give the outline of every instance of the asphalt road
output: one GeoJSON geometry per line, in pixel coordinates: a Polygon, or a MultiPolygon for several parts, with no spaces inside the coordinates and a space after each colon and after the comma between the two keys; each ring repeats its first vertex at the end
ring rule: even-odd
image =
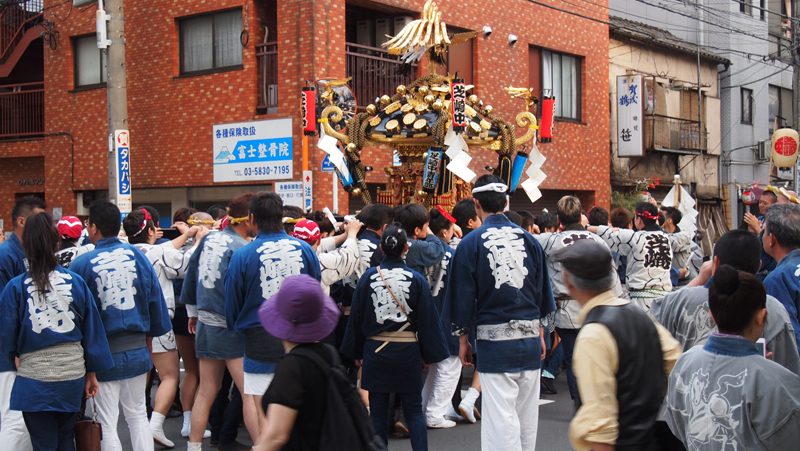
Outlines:
{"type": "MultiPolygon", "coordinates": [[[[558,394],[554,395],[544,395],[541,399],[537,449],[552,451],[567,451],[571,449],[567,437],[568,426],[573,414],[572,402],[569,397],[563,371],[556,383],[558,394]]],[[[480,422],[473,424],[460,424],[452,429],[428,431],[429,447],[430,451],[480,451],[480,422]]],[[[175,450],[186,450],[186,439],[180,438],[180,428],[182,424],[182,417],[168,418],[165,423],[165,429],[167,437],[175,442],[175,450]]],[[[123,448],[127,451],[131,449],[128,431],[124,418],[120,418],[118,429],[123,448]]],[[[389,451],[411,451],[409,440],[390,439],[389,451]]],[[[245,429],[241,428],[238,440],[243,444],[250,444],[249,438],[245,429]]],[[[236,448],[222,449],[222,451],[246,450],[245,446],[236,448]]],[[[215,448],[210,447],[209,440],[204,440],[204,449],[210,450],[215,448]]],[[[156,450],[164,449],[156,445],[156,450]]]]}

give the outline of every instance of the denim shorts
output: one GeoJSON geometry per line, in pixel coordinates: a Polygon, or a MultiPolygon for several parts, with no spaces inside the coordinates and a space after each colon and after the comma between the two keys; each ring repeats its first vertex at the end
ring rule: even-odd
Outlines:
{"type": "Polygon", "coordinates": [[[223,328],[207,325],[198,321],[197,324],[195,349],[197,357],[218,360],[228,360],[240,358],[244,357],[244,337],[241,333],[223,328]]]}

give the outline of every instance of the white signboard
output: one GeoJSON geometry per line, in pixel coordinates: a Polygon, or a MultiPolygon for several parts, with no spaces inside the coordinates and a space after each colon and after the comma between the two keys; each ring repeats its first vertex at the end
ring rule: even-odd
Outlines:
{"type": "Polygon", "coordinates": [[[212,130],[213,150],[213,182],[253,181],[291,179],[293,171],[292,132],[292,119],[280,119],[214,125],[212,130]]]}
{"type": "Polygon", "coordinates": [[[114,145],[116,162],[115,169],[116,203],[122,215],[132,212],[132,206],[130,156],[130,138],[128,130],[114,130],[114,145]]]}
{"type": "Polygon", "coordinates": [[[618,153],[619,157],[640,157],[644,154],[643,111],[643,82],[641,74],[632,76],[617,76],[616,104],[617,108],[617,133],[618,153]]]}
{"type": "Polygon", "coordinates": [[[303,208],[303,182],[299,181],[293,181],[289,182],[277,182],[274,184],[275,192],[282,199],[284,206],[294,206],[303,208]]]}
{"type": "Polygon", "coordinates": [[[313,201],[313,173],[311,170],[303,171],[303,210],[307,212],[312,209],[313,201]]]}

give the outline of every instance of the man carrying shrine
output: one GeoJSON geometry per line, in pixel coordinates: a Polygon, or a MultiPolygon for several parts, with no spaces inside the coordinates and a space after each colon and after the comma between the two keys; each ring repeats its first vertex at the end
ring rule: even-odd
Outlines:
{"type": "Polygon", "coordinates": [[[277,362],[284,354],[282,342],[265,331],[258,318],[258,310],[264,300],[269,299],[278,291],[285,278],[290,275],[307,274],[317,279],[321,278],[319,261],[315,252],[308,244],[287,234],[282,223],[283,202],[276,193],[262,192],[253,196],[250,202],[250,217],[260,231],[257,237],[250,243],[236,250],[232,255],[225,278],[225,313],[228,329],[244,333],[244,402],[254,403],[260,413],[261,433],[265,430],[265,420],[261,406],[263,396],[273,377],[277,362]]]}
{"type": "Polygon", "coordinates": [[[544,356],[544,339],[541,321],[555,309],[543,250],[537,241],[526,231],[512,223],[502,213],[507,203],[507,187],[499,177],[487,174],[478,178],[472,192],[476,210],[483,224],[461,240],[453,257],[448,285],[444,300],[443,315],[459,338],[459,356],[464,364],[470,364],[472,354],[470,339],[475,338],[479,358],[477,369],[481,376],[483,399],[481,441],[483,450],[534,450],[537,434],[541,360],[544,356]]]}
{"type": "Polygon", "coordinates": [[[157,276],[150,261],[139,250],[118,238],[120,227],[120,209],[110,202],[98,202],[90,208],[88,233],[96,249],[75,259],[69,268],[85,280],[97,304],[109,343],[114,363],[112,369],[96,372],[100,387],[96,399],[98,418],[103,428],[102,451],[115,451],[123,449],[117,433],[117,422],[121,405],[127,422],[134,451],[153,450],[154,445],[146,410],[145,399],[146,378],[152,367],[149,349],[153,337],[162,336],[172,329],[170,317],[157,276]]]}
{"type": "Polygon", "coordinates": [[[606,226],[591,226],[586,229],[597,234],[608,244],[612,251],[627,257],[626,282],[631,301],[648,311],[653,300],[663,297],[672,290],[672,283],[670,275],[673,259],[673,253],[669,237],[659,226],[657,222],[659,215],[657,207],[647,202],[641,202],[636,205],[634,223],[636,230],[611,228],[606,226]]]}

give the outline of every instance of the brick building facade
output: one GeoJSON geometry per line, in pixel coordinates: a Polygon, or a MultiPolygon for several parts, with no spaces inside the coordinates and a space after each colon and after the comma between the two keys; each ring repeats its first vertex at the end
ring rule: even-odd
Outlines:
{"type": "MultiPolygon", "coordinates": [[[[183,205],[203,207],[224,200],[242,189],[269,189],[271,182],[254,182],[245,187],[212,182],[212,125],[217,124],[289,117],[293,119],[294,181],[301,178],[300,91],[306,80],[352,76],[351,62],[371,53],[363,48],[379,45],[386,23],[397,23],[397,18],[417,17],[425,0],[320,0],[313,2],[290,0],[251,0],[179,1],[139,0],[125,2],[128,105],[134,204],[155,203],[165,216],[183,205]],[[250,38],[241,51],[241,64],[185,74],[181,28],[185,19],[222,11],[238,11],[250,38]]],[[[591,15],[600,21],[585,19],[523,0],[498,0],[491,2],[438,1],[439,7],[451,30],[480,30],[487,24],[494,32],[487,38],[479,37],[451,55],[450,68],[469,72],[477,94],[493,105],[496,114],[511,121],[522,106],[520,101],[509,98],[502,88],[508,86],[550,87],[575,98],[563,111],[568,118],[556,121],[554,143],[539,146],[546,156],[543,203],[531,207],[521,190],[514,198],[515,205],[537,210],[564,192],[576,192],[586,203],[606,205],[610,202],[608,133],[608,45],[607,8],[595,5],[591,15]],[[543,68],[554,69],[557,57],[560,80],[556,82],[543,68]],[[508,44],[509,33],[518,36],[514,46],[508,44]]],[[[10,206],[16,194],[43,193],[50,207],[60,207],[64,213],[85,212],[85,206],[107,189],[107,152],[106,91],[102,82],[80,87],[77,66],[80,38],[95,33],[95,6],[74,7],[58,0],[45,0],[43,18],[56,28],[55,44],[30,43],[30,53],[39,48],[44,60],[38,81],[43,82],[43,123],[39,130],[26,134],[0,129],[0,217],[6,217],[5,228],[10,228],[10,206]]],[[[314,171],[314,209],[332,205],[331,175],[319,171],[323,154],[310,139],[308,167],[314,171]]],[[[378,148],[364,152],[366,163],[377,169],[367,175],[371,185],[386,182],[381,168],[392,163],[390,148],[378,148]]],[[[479,173],[497,160],[489,149],[473,149],[473,170],[479,173]]],[[[357,207],[339,187],[339,211],[357,207]]],[[[0,79],[0,96],[11,79],[0,79]]],[[[0,68],[7,63],[8,56],[0,55],[0,68]]],[[[354,83],[368,83],[363,75],[354,83]]],[[[370,102],[359,98],[362,107],[370,102]]]]}

